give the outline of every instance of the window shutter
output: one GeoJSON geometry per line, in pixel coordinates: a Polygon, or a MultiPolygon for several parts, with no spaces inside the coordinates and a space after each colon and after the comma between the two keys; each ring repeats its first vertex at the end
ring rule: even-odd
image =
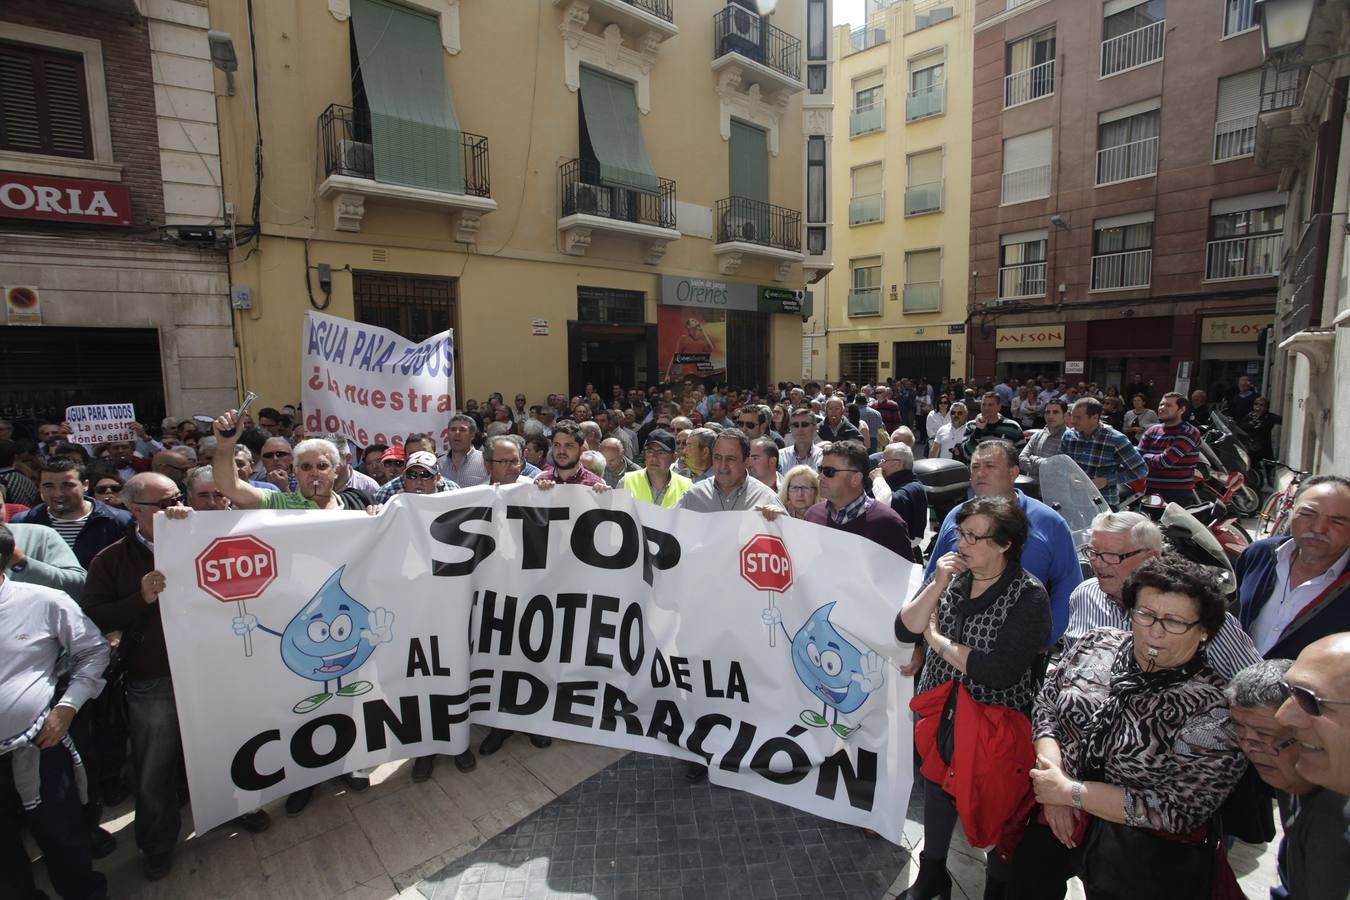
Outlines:
{"type": "Polygon", "coordinates": [[[852,173],[852,196],[856,198],[874,195],[882,192],[882,165],[878,163],[855,168],[852,173]]]}
{"type": "Polygon", "coordinates": [[[942,180],[942,149],[934,149],[914,154],[908,158],[908,186],[931,184],[942,180]]]}
{"type": "Polygon", "coordinates": [[[92,158],[92,143],[90,133],[84,63],[80,55],[15,44],[0,44],[0,149],[69,157],[92,158]]]}
{"type": "Polygon", "coordinates": [[[769,199],[768,180],[768,151],[767,134],[764,130],[733,119],[731,123],[729,147],[730,165],[730,195],[767,203],[769,199]]]}
{"type": "Polygon", "coordinates": [[[906,257],[906,284],[932,283],[941,281],[941,250],[928,250],[908,253],[906,257]]]}
{"type": "Polygon", "coordinates": [[[1051,128],[1006,139],[1004,143],[1003,173],[1016,172],[1048,165],[1051,161],[1051,128]]]}
{"type": "Polygon", "coordinates": [[[1259,112],[1260,100],[1260,69],[1220,79],[1219,85],[1216,118],[1217,123],[1255,115],[1259,112]]]}

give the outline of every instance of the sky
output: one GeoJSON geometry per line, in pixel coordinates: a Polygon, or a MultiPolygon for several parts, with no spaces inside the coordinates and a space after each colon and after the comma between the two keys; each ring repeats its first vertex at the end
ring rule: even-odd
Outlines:
{"type": "Polygon", "coordinates": [[[863,0],[833,0],[833,25],[850,24],[857,26],[864,25],[863,0]]]}

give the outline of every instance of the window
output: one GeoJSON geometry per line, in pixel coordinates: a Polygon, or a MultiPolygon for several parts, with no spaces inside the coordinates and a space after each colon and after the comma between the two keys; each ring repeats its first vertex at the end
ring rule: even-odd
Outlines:
{"type": "Polygon", "coordinates": [[[853,83],[853,107],[850,114],[849,126],[850,138],[883,130],[885,122],[884,92],[883,73],[877,72],[855,79],[853,83]]]}
{"type": "Polygon", "coordinates": [[[1050,128],[1005,139],[1003,143],[1003,159],[1001,204],[1006,205],[1050,196],[1051,182],[1051,150],[1052,132],[1050,128]]]}
{"type": "Polygon", "coordinates": [[[824,60],[828,58],[828,48],[829,24],[827,20],[827,5],[826,0],[807,0],[807,60],[824,60]]]}
{"type": "Polygon", "coordinates": [[[937,312],[941,310],[941,264],[942,256],[940,248],[931,250],[913,251],[905,253],[905,277],[902,309],[904,313],[937,312]]]}
{"type": "Polygon", "coordinates": [[[123,169],[113,158],[102,50],[99,40],[0,21],[0,170],[120,182],[123,169]]]}
{"type": "Polygon", "coordinates": [[[1254,153],[1257,121],[1261,102],[1261,69],[1219,79],[1215,132],[1214,161],[1219,162],[1249,156],[1254,153]]]}
{"type": "Polygon", "coordinates": [[[1099,220],[1094,225],[1091,290],[1107,290],[1127,288],[1147,287],[1151,280],[1151,247],[1153,232],[1153,213],[1149,211],[1099,220]]]}
{"type": "Polygon", "coordinates": [[[1105,77],[1159,60],[1163,57],[1165,34],[1166,0],[1107,0],[1103,8],[1104,18],[1100,76],[1105,77]]]}
{"type": "Polygon", "coordinates": [[[909,89],[906,100],[906,120],[911,121],[941,114],[945,111],[945,64],[940,54],[936,55],[930,54],[922,59],[910,62],[909,89]]]}
{"type": "Polygon", "coordinates": [[[883,217],[882,163],[878,162],[854,168],[851,173],[852,181],[852,190],[849,209],[849,225],[859,225],[880,222],[883,217]]]}
{"type": "Polygon", "coordinates": [[[806,228],[807,236],[807,253],[811,256],[821,256],[825,254],[827,250],[827,229],[823,227],[814,226],[806,228]]]}
{"type": "Polygon", "coordinates": [[[825,137],[813,135],[808,138],[807,157],[807,199],[806,219],[808,223],[823,223],[827,221],[827,178],[826,157],[827,149],[825,137]]]}
{"type": "Polygon", "coordinates": [[[386,328],[413,342],[420,342],[455,325],[456,285],[454,279],[357,271],[352,274],[356,321],[386,328]]]}
{"type": "Polygon", "coordinates": [[[860,385],[873,384],[878,380],[878,343],[849,343],[840,345],[840,379],[860,385]]]}
{"type": "Polygon", "coordinates": [[[821,64],[808,64],[807,69],[807,87],[810,94],[825,94],[828,90],[828,66],[821,64]]]}
{"type": "Polygon", "coordinates": [[[1259,9],[1253,0],[1226,0],[1225,5],[1223,28],[1223,37],[1229,37],[1259,27],[1260,22],[1259,9]]]}
{"type": "Polygon", "coordinates": [[[581,322],[601,323],[640,324],[645,322],[645,296],[643,292],[584,286],[579,286],[577,290],[578,309],[577,318],[581,322]]]}
{"type": "Polygon", "coordinates": [[[1160,121],[1159,99],[1155,98],[1104,113],[1099,115],[1096,185],[1103,185],[1126,180],[1154,175],[1157,171],[1160,121]]]}
{"type": "Polygon", "coordinates": [[[79,54],[0,41],[0,150],[90,159],[93,155],[89,121],[88,99],[85,88],[83,59],[79,54]]]}
{"type": "Polygon", "coordinates": [[[911,17],[911,30],[920,30],[953,18],[954,10],[951,0],[915,0],[912,6],[911,17]]]}
{"type": "Polygon", "coordinates": [[[1055,50],[1056,42],[1055,29],[1053,27],[1008,44],[1006,50],[1006,69],[1004,107],[1009,107],[1054,94],[1055,85],[1055,50]]]}
{"type": "Polygon", "coordinates": [[[943,148],[935,148],[910,155],[907,159],[907,177],[905,197],[905,216],[941,211],[943,202],[943,148]]]}
{"type": "Polygon", "coordinates": [[[1216,200],[1211,203],[1205,279],[1212,280],[1273,276],[1278,274],[1286,205],[1285,195],[1277,191],[1216,200]]]}
{"type": "Polygon", "coordinates": [[[1046,289],[1047,232],[1043,230],[1002,235],[1000,239],[1000,260],[998,294],[999,299],[1016,299],[1045,296],[1046,289]]]}
{"type": "Polygon", "coordinates": [[[848,300],[848,316],[881,315],[881,260],[878,256],[850,261],[850,290],[848,300]]]}

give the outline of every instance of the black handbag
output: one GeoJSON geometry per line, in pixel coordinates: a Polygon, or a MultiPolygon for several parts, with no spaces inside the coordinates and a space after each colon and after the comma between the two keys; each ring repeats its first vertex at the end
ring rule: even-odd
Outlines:
{"type": "Polygon", "coordinates": [[[1160,835],[1152,830],[1115,823],[1093,817],[1083,846],[1082,865],[1079,875],[1087,895],[1095,900],[1141,900],[1203,900],[1211,897],[1216,865],[1218,828],[1210,827],[1204,840],[1194,841],[1160,835]]]}

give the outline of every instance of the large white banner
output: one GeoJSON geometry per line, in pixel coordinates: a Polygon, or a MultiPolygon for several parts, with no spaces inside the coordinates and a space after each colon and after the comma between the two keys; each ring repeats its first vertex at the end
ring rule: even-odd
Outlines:
{"type": "Polygon", "coordinates": [[[899,844],[911,780],[910,679],[903,677],[892,624],[900,603],[916,589],[921,569],[859,537],[790,519],[768,523],[757,513],[697,514],[635,502],[628,493],[520,484],[424,496],[400,495],[376,517],[354,512],[210,512],[156,524],[156,559],[169,584],[160,600],[175,688],[196,828],[202,831],[280,796],[359,767],[431,753],[458,753],[469,747],[469,723],[708,762],[713,783],[749,791],[835,820],[871,828],[899,844]]]}
{"type": "Polygon", "coordinates": [[[374,444],[397,445],[411,431],[431,434],[441,452],[448,449],[447,421],[455,409],[454,386],[454,341],[451,329],[433,336],[420,343],[413,343],[395,333],[379,327],[309,311],[302,334],[302,401],[306,433],[340,432],[362,448],[374,444]]]}

